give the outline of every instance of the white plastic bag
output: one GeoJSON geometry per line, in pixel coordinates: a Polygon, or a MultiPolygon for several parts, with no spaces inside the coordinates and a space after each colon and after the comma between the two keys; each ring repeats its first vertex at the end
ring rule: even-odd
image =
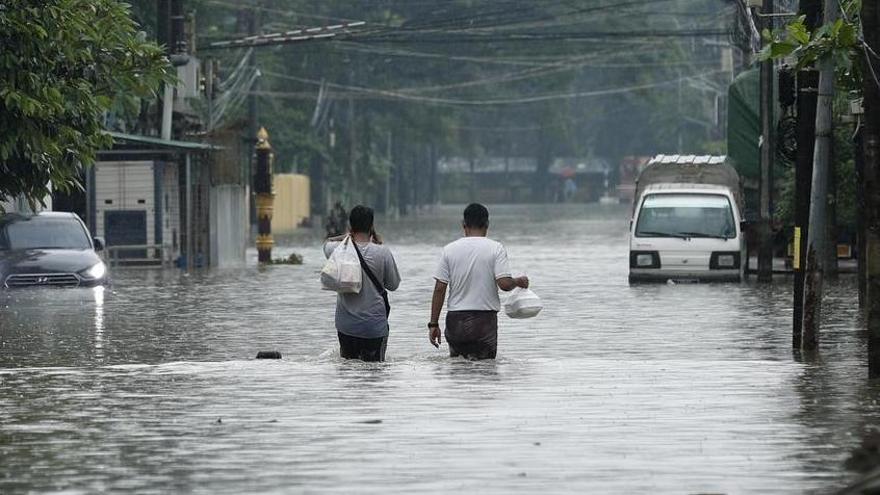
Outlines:
{"type": "Polygon", "coordinates": [[[530,318],[534,317],[544,308],[540,298],[531,289],[524,289],[517,287],[511,291],[504,304],[505,313],[511,318],[517,319],[530,318]]]}
{"type": "Polygon", "coordinates": [[[321,276],[322,289],[339,293],[357,293],[361,291],[363,278],[361,264],[350,237],[346,237],[333,251],[322,269],[321,276]]]}

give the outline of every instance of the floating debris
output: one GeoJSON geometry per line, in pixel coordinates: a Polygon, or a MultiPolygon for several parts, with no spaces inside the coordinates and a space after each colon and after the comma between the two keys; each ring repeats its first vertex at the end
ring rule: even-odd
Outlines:
{"type": "Polygon", "coordinates": [[[303,257],[296,253],[291,253],[288,257],[284,258],[276,258],[271,260],[270,264],[275,265],[303,265],[303,257]]]}

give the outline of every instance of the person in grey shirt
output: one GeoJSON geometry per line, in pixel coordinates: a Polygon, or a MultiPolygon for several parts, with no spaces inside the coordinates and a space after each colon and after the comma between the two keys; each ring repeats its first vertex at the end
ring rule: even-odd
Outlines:
{"type": "MultiPolygon", "coordinates": [[[[359,359],[365,361],[384,361],[386,347],[389,333],[388,312],[386,305],[387,291],[396,291],[401,281],[396,263],[389,249],[383,245],[380,236],[374,231],[374,214],[371,208],[359,205],[353,208],[349,216],[350,236],[376,280],[383,287],[381,292],[364,271],[361,291],[356,294],[338,294],[336,307],[335,322],[340,344],[340,355],[347,359],[359,359]]],[[[328,258],[344,239],[345,235],[328,238],[324,246],[324,254],[328,258]]]]}

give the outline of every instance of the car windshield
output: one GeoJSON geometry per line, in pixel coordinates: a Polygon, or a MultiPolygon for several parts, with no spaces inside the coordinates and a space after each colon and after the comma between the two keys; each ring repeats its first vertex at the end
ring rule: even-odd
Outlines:
{"type": "Polygon", "coordinates": [[[91,248],[88,236],[80,223],[73,219],[32,219],[11,222],[0,229],[0,249],[87,249],[91,248]]]}
{"type": "Polygon", "coordinates": [[[640,211],[635,236],[640,237],[673,237],[688,238],[699,237],[729,239],[737,237],[733,213],[729,199],[723,195],[701,194],[652,194],[645,198],[640,211]]]}

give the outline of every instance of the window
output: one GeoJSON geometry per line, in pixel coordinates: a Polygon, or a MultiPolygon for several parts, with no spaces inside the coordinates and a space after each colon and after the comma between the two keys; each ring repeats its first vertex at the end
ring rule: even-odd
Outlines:
{"type": "Polygon", "coordinates": [[[637,223],[635,237],[681,237],[685,238],[698,237],[730,239],[736,237],[736,228],[731,205],[727,196],[708,194],[651,194],[644,199],[637,223]]]}
{"type": "Polygon", "coordinates": [[[33,218],[26,220],[15,221],[5,225],[0,232],[0,249],[91,249],[91,244],[87,235],[81,224],[73,219],[53,219],[33,218]]]}

